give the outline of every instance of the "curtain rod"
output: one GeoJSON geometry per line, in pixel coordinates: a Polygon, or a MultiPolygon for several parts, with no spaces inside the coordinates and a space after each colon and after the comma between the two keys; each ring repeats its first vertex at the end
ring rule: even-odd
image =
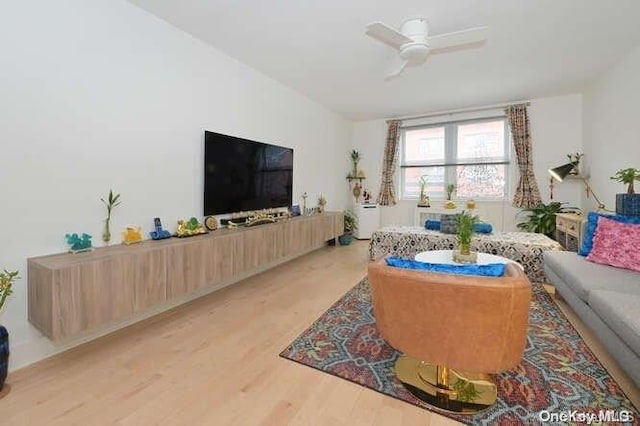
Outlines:
{"type": "Polygon", "coordinates": [[[519,104],[525,104],[528,106],[532,103],[526,99],[522,101],[516,101],[507,103],[497,104],[479,107],[473,107],[451,110],[418,115],[401,117],[394,118],[390,118],[386,120],[388,122],[392,120],[408,120],[425,118],[448,115],[459,113],[480,111],[501,108],[506,108],[507,106],[519,104]]]}

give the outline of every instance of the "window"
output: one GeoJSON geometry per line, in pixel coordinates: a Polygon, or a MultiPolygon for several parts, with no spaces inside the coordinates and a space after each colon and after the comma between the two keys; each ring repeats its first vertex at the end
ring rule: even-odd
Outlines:
{"type": "Polygon", "coordinates": [[[479,120],[454,122],[416,127],[407,127],[401,130],[401,155],[400,174],[401,193],[403,199],[415,199],[419,197],[420,191],[419,181],[422,176],[427,181],[426,192],[431,197],[444,197],[446,193],[446,185],[455,184],[457,197],[467,198],[503,200],[507,195],[509,152],[509,142],[506,118],[500,117],[479,120]]]}

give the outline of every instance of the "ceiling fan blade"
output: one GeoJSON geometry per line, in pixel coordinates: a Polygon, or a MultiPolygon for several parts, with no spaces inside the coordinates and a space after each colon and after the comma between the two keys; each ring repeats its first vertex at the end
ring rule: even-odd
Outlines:
{"type": "Polygon", "coordinates": [[[399,76],[408,64],[408,60],[402,60],[398,58],[395,62],[396,62],[393,66],[393,67],[390,73],[385,76],[385,80],[390,80],[395,78],[399,76]]]}
{"type": "Polygon", "coordinates": [[[381,22],[374,22],[367,25],[365,33],[371,37],[376,39],[394,48],[399,49],[402,44],[412,42],[413,40],[407,37],[393,28],[386,25],[381,22]]]}
{"type": "Polygon", "coordinates": [[[434,54],[434,50],[447,49],[465,45],[479,43],[487,39],[489,34],[488,27],[479,27],[428,37],[427,43],[434,54]]]}

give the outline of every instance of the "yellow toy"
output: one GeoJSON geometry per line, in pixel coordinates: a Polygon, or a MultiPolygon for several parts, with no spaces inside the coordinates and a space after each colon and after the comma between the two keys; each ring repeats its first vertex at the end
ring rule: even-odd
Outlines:
{"type": "Polygon", "coordinates": [[[122,233],[122,243],[126,245],[141,242],[142,238],[141,227],[137,226],[138,227],[130,226],[122,233]]]}

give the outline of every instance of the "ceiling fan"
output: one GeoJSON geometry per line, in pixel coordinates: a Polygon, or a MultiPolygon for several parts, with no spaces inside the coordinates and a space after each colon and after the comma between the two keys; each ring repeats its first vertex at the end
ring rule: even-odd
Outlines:
{"type": "Polygon", "coordinates": [[[399,31],[381,22],[374,22],[366,25],[366,34],[398,50],[399,56],[391,73],[386,76],[387,80],[396,77],[408,66],[420,65],[425,62],[430,53],[440,53],[474,45],[482,42],[488,38],[488,27],[484,26],[432,36],[428,36],[428,22],[422,18],[407,20],[401,27],[399,31]]]}

